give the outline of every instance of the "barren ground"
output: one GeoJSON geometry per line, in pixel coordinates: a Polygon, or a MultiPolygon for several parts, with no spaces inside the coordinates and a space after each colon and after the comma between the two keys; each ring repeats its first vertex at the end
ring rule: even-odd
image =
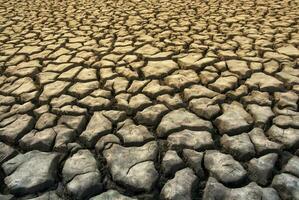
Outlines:
{"type": "Polygon", "coordinates": [[[189,200],[193,199],[216,200],[299,200],[299,112],[298,108],[299,80],[299,0],[90,0],[0,0],[0,200],[18,199],[53,200],[65,199],[124,200],[142,199],[147,200],[189,200]]]}

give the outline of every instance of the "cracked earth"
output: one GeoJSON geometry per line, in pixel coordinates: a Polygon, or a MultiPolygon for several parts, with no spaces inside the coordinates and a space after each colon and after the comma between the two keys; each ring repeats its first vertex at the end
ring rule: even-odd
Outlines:
{"type": "Polygon", "coordinates": [[[144,0],[33,0],[0,0],[0,200],[72,200],[137,200],[190,200],[194,199],[213,200],[299,200],[299,112],[298,108],[299,80],[299,2],[295,0],[144,0]]]}

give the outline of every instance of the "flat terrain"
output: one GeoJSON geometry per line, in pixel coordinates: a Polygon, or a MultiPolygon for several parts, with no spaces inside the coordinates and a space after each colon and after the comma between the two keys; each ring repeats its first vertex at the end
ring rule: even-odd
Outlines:
{"type": "Polygon", "coordinates": [[[190,200],[194,199],[215,200],[299,200],[299,111],[298,107],[299,91],[299,0],[0,0],[0,200],[60,200],[83,199],[100,200],[190,200]]]}

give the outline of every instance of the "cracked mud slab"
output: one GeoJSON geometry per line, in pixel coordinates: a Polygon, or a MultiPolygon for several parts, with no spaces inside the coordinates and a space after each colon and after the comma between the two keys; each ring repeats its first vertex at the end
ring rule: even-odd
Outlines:
{"type": "Polygon", "coordinates": [[[0,200],[137,200],[197,200],[260,200],[299,200],[299,27],[299,2],[295,0],[233,0],[229,1],[179,0],[63,0],[59,1],[49,0],[0,0],[0,200]]]}

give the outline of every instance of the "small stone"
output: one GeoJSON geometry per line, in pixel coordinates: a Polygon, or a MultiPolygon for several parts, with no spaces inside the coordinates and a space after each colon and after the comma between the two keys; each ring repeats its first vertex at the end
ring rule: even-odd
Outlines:
{"type": "Polygon", "coordinates": [[[1,127],[0,125],[0,139],[4,141],[6,141],[12,144],[15,143],[28,132],[33,128],[34,124],[34,118],[26,114],[22,115],[16,115],[11,117],[12,121],[7,125],[5,127],[1,127]]]}
{"type": "Polygon", "coordinates": [[[80,81],[90,81],[97,80],[96,69],[88,68],[83,68],[80,72],[76,77],[77,80],[80,81]]]}
{"type": "MultiPolygon", "coordinates": [[[[113,72],[111,68],[102,68],[98,71],[100,72],[100,76],[102,80],[106,80],[114,78],[117,76],[117,73],[113,72]]],[[[109,63],[112,61],[108,61],[109,63]]],[[[114,65],[113,63],[112,66],[114,65]]]]}
{"type": "Polygon", "coordinates": [[[100,88],[95,90],[91,93],[90,94],[91,96],[96,97],[101,97],[106,98],[108,99],[112,97],[111,95],[111,91],[105,90],[100,88]]]}
{"type": "Polygon", "coordinates": [[[226,92],[237,87],[238,82],[238,78],[237,78],[234,76],[220,76],[215,82],[209,85],[209,88],[217,92],[222,93],[226,92]]]}
{"type": "Polygon", "coordinates": [[[192,193],[194,192],[195,186],[198,180],[198,179],[194,173],[191,168],[185,168],[175,173],[175,177],[167,182],[162,189],[161,194],[160,193],[161,199],[183,200],[181,199],[187,200],[191,200],[192,198],[192,193]]]}
{"type": "Polygon", "coordinates": [[[222,106],[223,110],[223,114],[217,118],[216,117],[215,124],[221,134],[230,134],[228,135],[234,134],[238,134],[247,131],[251,128],[253,121],[252,117],[246,112],[241,104],[235,101],[230,104],[223,104],[222,106]]]}
{"type": "Polygon", "coordinates": [[[271,120],[275,115],[274,114],[272,111],[271,107],[265,106],[260,106],[255,104],[251,104],[247,106],[247,109],[251,115],[252,115],[255,122],[255,125],[262,128],[266,126],[271,120]]]}
{"type": "Polygon", "coordinates": [[[239,76],[244,77],[248,77],[250,74],[250,70],[246,62],[241,60],[230,60],[226,61],[228,69],[232,72],[239,75],[239,76]]]}
{"type": "Polygon", "coordinates": [[[271,61],[264,63],[264,72],[266,72],[268,74],[272,74],[278,71],[280,67],[279,63],[277,61],[271,60],[271,61]]]}
{"type": "Polygon", "coordinates": [[[40,130],[54,126],[57,120],[57,116],[51,113],[43,113],[39,118],[37,122],[36,123],[35,128],[39,130],[40,130]]]}
{"type": "Polygon", "coordinates": [[[142,94],[138,94],[136,95],[131,97],[129,101],[129,105],[128,105],[130,110],[133,111],[135,111],[143,109],[147,106],[148,106],[152,103],[150,99],[146,95],[142,94]]]}
{"type": "Polygon", "coordinates": [[[74,130],[79,134],[82,132],[86,124],[86,117],[83,115],[76,116],[68,115],[62,115],[58,121],[57,124],[59,125],[61,124],[66,126],[69,127],[74,130]]]}
{"type": "Polygon", "coordinates": [[[60,75],[59,76],[57,79],[62,80],[66,80],[64,81],[68,80],[70,81],[70,80],[74,79],[75,76],[79,73],[82,68],[83,67],[77,66],[79,67],[74,67],[65,72],[64,72],[60,75]]]}
{"type": "Polygon", "coordinates": [[[128,67],[117,67],[115,71],[119,74],[124,76],[125,77],[130,80],[133,80],[138,78],[138,74],[137,71],[135,71],[128,67]]]}
{"type": "Polygon", "coordinates": [[[199,178],[204,178],[205,176],[204,169],[203,171],[202,165],[204,154],[203,152],[198,152],[194,150],[186,149],[184,149],[183,152],[183,157],[189,167],[193,169],[196,174],[199,178]]]}
{"type": "Polygon", "coordinates": [[[179,94],[172,95],[166,94],[162,95],[161,95],[157,97],[157,100],[160,102],[165,104],[168,108],[172,109],[176,109],[183,106],[183,101],[179,94]]]}
{"type": "Polygon", "coordinates": [[[70,93],[72,95],[80,98],[81,97],[82,97],[94,90],[98,88],[99,86],[99,82],[97,81],[93,81],[89,82],[78,82],[71,86],[68,90],[70,93]]]}
{"type": "Polygon", "coordinates": [[[282,174],[277,175],[273,178],[272,185],[272,187],[276,189],[282,199],[299,199],[299,178],[290,174],[284,173],[280,173],[282,174]]]}
{"type": "Polygon", "coordinates": [[[277,78],[278,78],[288,85],[290,85],[294,87],[294,88],[296,87],[298,86],[295,86],[299,84],[299,79],[298,75],[294,74],[293,73],[288,71],[284,71],[284,68],[283,70],[277,73],[276,74],[277,78]]]}
{"type": "Polygon", "coordinates": [[[174,90],[170,87],[162,84],[158,81],[160,80],[153,80],[151,81],[143,88],[142,92],[148,96],[151,97],[155,97],[162,94],[168,93],[174,90]]]}
{"type": "Polygon", "coordinates": [[[158,122],[162,117],[164,115],[167,113],[168,109],[164,104],[158,104],[151,106],[141,111],[137,112],[136,117],[136,119],[138,122],[139,123],[147,125],[156,125],[158,122]]]}
{"type": "Polygon", "coordinates": [[[75,139],[77,135],[76,131],[70,128],[69,128],[65,125],[58,125],[54,127],[53,126],[53,131],[54,130],[56,134],[55,143],[53,149],[56,151],[64,152],[67,151],[67,145],[75,140],[75,139]]]}
{"type": "Polygon", "coordinates": [[[46,101],[50,99],[51,98],[61,95],[66,89],[70,84],[69,82],[61,81],[56,81],[52,83],[50,83],[45,85],[43,91],[40,96],[40,101],[46,101]]]}
{"type": "Polygon", "coordinates": [[[281,91],[284,87],[282,82],[275,78],[271,76],[265,74],[261,72],[257,72],[259,73],[254,73],[250,78],[246,80],[245,85],[246,85],[250,88],[254,89],[258,89],[264,92],[272,92],[281,91]]]}
{"type": "Polygon", "coordinates": [[[192,84],[197,83],[199,82],[199,78],[196,72],[192,70],[177,70],[170,75],[168,76],[164,79],[166,85],[173,87],[177,89],[180,89],[192,84]]]}
{"type": "Polygon", "coordinates": [[[207,150],[206,153],[204,157],[204,165],[206,168],[210,173],[210,175],[216,178],[220,181],[225,184],[236,184],[246,178],[247,174],[246,170],[245,170],[239,162],[235,161],[231,155],[227,154],[220,153],[219,151],[213,150],[207,150]]]}
{"type": "Polygon", "coordinates": [[[198,60],[193,64],[189,66],[187,66],[187,70],[188,68],[196,70],[201,70],[205,67],[214,64],[212,63],[216,63],[218,60],[217,58],[211,57],[206,57],[198,60]]]}
{"type": "Polygon", "coordinates": [[[64,165],[62,170],[63,182],[66,183],[66,188],[69,193],[76,199],[85,199],[101,192],[102,188],[101,177],[99,170],[97,168],[97,163],[91,152],[88,150],[79,150],[79,151],[67,159],[64,165]]]}
{"type": "Polygon", "coordinates": [[[146,127],[141,125],[135,125],[133,121],[134,120],[128,119],[118,124],[118,129],[116,133],[122,138],[122,142],[127,145],[138,145],[143,144],[149,141],[154,140],[154,135],[150,133],[146,127]]]}
{"type": "Polygon", "coordinates": [[[251,140],[255,147],[257,153],[259,154],[263,154],[271,152],[275,152],[279,151],[282,147],[282,145],[278,143],[274,142],[270,140],[265,136],[264,131],[260,128],[255,128],[247,134],[249,135],[249,136],[251,140]]]}
{"type": "Polygon", "coordinates": [[[53,128],[49,128],[41,131],[33,130],[29,133],[24,136],[19,142],[20,147],[26,150],[32,150],[47,151],[51,151],[56,135],[56,133],[53,128]]]}
{"type": "Polygon", "coordinates": [[[150,81],[151,80],[133,80],[133,81],[127,91],[127,92],[131,93],[135,93],[134,94],[141,91],[143,87],[144,88],[150,81]]]}
{"type": "Polygon", "coordinates": [[[0,165],[13,157],[17,154],[17,151],[13,148],[11,146],[4,144],[6,143],[0,142],[0,165]]]}
{"type": "Polygon", "coordinates": [[[41,106],[33,111],[35,116],[35,117],[39,117],[43,114],[48,112],[50,108],[49,105],[45,105],[41,106]]]}
{"type": "Polygon", "coordinates": [[[183,108],[176,110],[172,111],[164,116],[157,129],[157,135],[160,137],[164,137],[171,133],[183,128],[190,128],[195,129],[201,131],[211,131],[213,128],[211,122],[201,119],[194,114],[187,111],[187,110],[183,108]]]}
{"type": "Polygon", "coordinates": [[[191,100],[192,98],[196,98],[205,97],[212,98],[220,94],[218,93],[213,91],[201,85],[192,85],[191,87],[184,89],[183,96],[184,94],[184,99],[187,101],[191,100]]]}
{"type": "Polygon", "coordinates": [[[229,91],[227,94],[227,95],[230,99],[235,100],[239,99],[244,96],[248,94],[248,90],[247,86],[243,85],[242,85],[236,89],[232,91],[229,91]]]}
{"type": "Polygon", "coordinates": [[[111,110],[106,110],[108,111],[104,111],[102,112],[104,116],[114,123],[117,123],[124,120],[126,117],[126,113],[125,111],[111,110]]]}
{"type": "Polygon", "coordinates": [[[274,93],[274,96],[276,103],[275,107],[276,106],[280,109],[287,109],[295,111],[297,111],[298,105],[297,103],[299,99],[299,97],[295,92],[289,91],[287,92],[282,92],[284,93],[278,92],[274,93]]]}
{"type": "Polygon", "coordinates": [[[189,106],[192,111],[200,117],[207,119],[211,119],[215,117],[219,114],[221,110],[219,106],[215,100],[214,99],[204,98],[200,98],[198,99],[193,99],[189,102],[189,106]]]}
{"type": "Polygon", "coordinates": [[[59,75],[58,73],[54,72],[48,72],[44,71],[46,72],[41,72],[35,76],[37,76],[37,81],[38,79],[39,83],[43,85],[48,84],[54,82],[59,75]]]}
{"type": "Polygon", "coordinates": [[[195,63],[197,61],[203,57],[203,55],[199,53],[189,53],[188,55],[178,59],[178,64],[179,64],[181,68],[186,69],[191,68],[195,63]]]}
{"type": "Polygon", "coordinates": [[[109,107],[111,103],[108,99],[102,97],[98,97],[88,96],[78,101],[79,105],[90,108],[92,110],[101,110],[109,107]]]}
{"type": "Polygon", "coordinates": [[[180,169],[182,169],[184,166],[182,159],[180,158],[176,152],[177,151],[169,150],[165,153],[165,154],[162,160],[161,165],[162,170],[165,176],[173,175],[176,172],[180,169]]]}
{"type": "Polygon", "coordinates": [[[251,62],[250,64],[250,68],[253,72],[257,72],[262,71],[263,66],[262,63],[256,62],[251,62]]]}
{"type": "Polygon", "coordinates": [[[297,156],[293,156],[292,158],[288,160],[287,164],[283,167],[283,172],[287,172],[296,176],[299,177],[299,157],[297,156]]]}
{"type": "Polygon", "coordinates": [[[269,139],[273,139],[272,140],[280,143],[283,144],[284,148],[290,148],[298,146],[299,142],[299,130],[297,129],[290,128],[284,129],[282,129],[274,125],[265,133],[269,136],[269,139]]]}
{"type": "Polygon", "coordinates": [[[109,135],[106,135],[100,138],[98,142],[96,143],[95,148],[96,152],[99,153],[103,151],[106,147],[106,145],[108,149],[114,142],[116,144],[120,144],[121,143],[119,138],[116,136],[112,134],[107,134],[109,135]]]}
{"type": "Polygon", "coordinates": [[[153,45],[147,44],[139,48],[135,51],[135,53],[143,55],[143,56],[147,56],[157,54],[160,50],[158,48],[151,46],[153,45]]]}
{"type": "Polygon", "coordinates": [[[117,76],[119,77],[116,77],[110,80],[107,80],[105,85],[104,86],[105,89],[112,91],[114,91],[115,94],[118,94],[122,92],[125,92],[129,85],[129,81],[124,77],[117,76]]]}
{"type": "Polygon", "coordinates": [[[290,57],[286,55],[280,53],[269,51],[264,53],[264,58],[267,59],[272,59],[280,61],[286,61],[290,60],[290,57]]]}
{"type": "Polygon", "coordinates": [[[199,75],[200,79],[200,82],[204,85],[208,85],[209,83],[213,83],[219,76],[218,74],[213,72],[207,71],[201,71],[199,75]]]}
{"type": "Polygon", "coordinates": [[[214,65],[213,65],[217,70],[222,72],[226,70],[227,70],[226,62],[225,61],[222,61],[214,63],[214,65]]]}
{"type": "Polygon", "coordinates": [[[247,133],[245,133],[238,135],[234,136],[230,136],[226,135],[226,134],[221,137],[220,142],[225,151],[229,153],[235,158],[238,160],[243,160],[241,161],[247,160],[254,156],[255,154],[255,150],[254,146],[251,141],[250,138],[247,133]]]}
{"type": "Polygon", "coordinates": [[[59,156],[57,153],[47,153],[36,151],[31,151],[25,154],[20,154],[8,161],[3,164],[2,167],[6,175],[8,176],[4,179],[5,183],[12,194],[19,195],[31,194],[39,192],[51,187],[55,184],[56,180],[56,176],[58,168],[59,156]]]}
{"type": "Polygon", "coordinates": [[[51,107],[58,108],[59,108],[68,104],[69,104],[73,103],[76,99],[76,98],[69,95],[62,94],[61,96],[57,97],[52,99],[50,103],[53,106],[51,107]]]}
{"type": "Polygon", "coordinates": [[[223,184],[219,183],[216,179],[210,176],[207,182],[205,187],[203,196],[203,200],[209,200],[222,199],[224,200],[227,192],[228,188],[226,188],[223,184]]]}
{"type": "Polygon", "coordinates": [[[155,168],[154,161],[157,157],[158,151],[158,147],[156,142],[152,141],[147,143],[142,146],[138,147],[123,147],[117,144],[113,144],[110,148],[103,151],[103,154],[107,162],[108,167],[113,179],[113,180],[130,189],[136,191],[151,191],[155,184],[158,178],[158,173],[155,168]]]}
{"type": "Polygon", "coordinates": [[[141,69],[146,78],[161,78],[166,75],[170,73],[176,69],[178,69],[178,64],[171,60],[164,60],[162,61],[149,61],[147,65],[143,68],[141,69]]]}
{"type": "Polygon", "coordinates": [[[9,96],[0,95],[0,105],[10,105],[14,103],[15,103],[16,99],[15,101],[15,97],[9,96]]]}
{"type": "Polygon", "coordinates": [[[70,115],[85,115],[87,113],[87,109],[86,108],[82,108],[76,105],[68,105],[64,106],[60,108],[52,108],[52,112],[59,115],[65,114],[70,115]]]}
{"type": "Polygon", "coordinates": [[[106,118],[101,112],[94,112],[94,113],[89,122],[87,126],[85,131],[80,135],[79,139],[89,147],[93,147],[101,136],[108,134],[111,130],[112,129],[112,125],[111,121],[106,118]]]}
{"type": "Polygon", "coordinates": [[[277,49],[278,52],[292,57],[299,57],[299,49],[298,49],[292,45],[287,45],[282,47],[281,47],[277,49]]]}
{"type": "Polygon", "coordinates": [[[173,149],[180,149],[189,148],[197,150],[209,149],[213,147],[213,141],[211,133],[207,131],[194,131],[186,129],[181,131],[170,134],[167,139],[170,148],[173,149]]]}
{"type": "MultiPolygon", "coordinates": [[[[28,93],[36,90],[37,88],[35,85],[34,81],[31,78],[27,77],[23,77],[25,78],[20,78],[16,80],[7,80],[7,81],[2,83],[2,87],[0,88],[3,93],[10,94],[10,93],[16,95],[20,95],[24,93],[28,93]],[[7,84],[4,84],[5,83],[7,84]]],[[[14,77],[16,76],[11,76],[14,77]]]]}
{"type": "Polygon", "coordinates": [[[270,97],[268,92],[264,92],[256,91],[255,90],[251,92],[250,95],[243,97],[242,96],[241,102],[244,104],[256,104],[262,106],[271,106],[272,104],[270,97]]]}
{"type": "Polygon", "coordinates": [[[41,46],[25,46],[21,48],[20,51],[17,52],[20,54],[30,54],[28,55],[33,54],[39,52],[43,49],[42,48],[41,46]]]}
{"type": "Polygon", "coordinates": [[[290,128],[288,127],[299,129],[299,115],[291,116],[279,115],[277,116],[272,120],[275,125],[282,128],[290,128]]]}
{"type": "Polygon", "coordinates": [[[212,177],[210,177],[207,182],[204,191],[203,199],[206,200],[218,199],[229,200],[236,200],[240,199],[245,200],[257,200],[261,199],[266,200],[280,200],[280,198],[278,194],[274,189],[269,187],[267,188],[263,188],[259,186],[254,182],[252,182],[245,186],[244,187],[236,188],[231,189],[226,187],[222,184],[212,177]]]}
{"type": "Polygon", "coordinates": [[[256,182],[259,184],[264,186],[267,185],[272,178],[272,175],[274,170],[274,166],[278,158],[278,155],[274,153],[269,153],[271,154],[267,154],[259,158],[253,158],[253,159],[249,161],[248,165],[249,177],[251,180],[256,182]]]}

